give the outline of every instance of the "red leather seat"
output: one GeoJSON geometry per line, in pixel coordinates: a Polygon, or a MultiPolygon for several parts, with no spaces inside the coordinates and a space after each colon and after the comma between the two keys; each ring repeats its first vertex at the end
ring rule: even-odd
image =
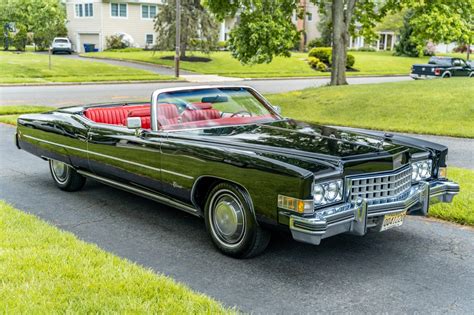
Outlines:
{"type": "Polygon", "coordinates": [[[220,118],[221,116],[219,111],[214,109],[208,109],[192,110],[186,109],[182,114],[182,121],[185,122],[216,119],[220,118]]]}
{"type": "MultiPolygon", "coordinates": [[[[151,129],[151,116],[150,107],[146,107],[148,108],[143,108],[133,109],[128,113],[128,117],[139,117],[141,120],[141,125],[143,129],[151,129]]],[[[123,125],[126,125],[126,121],[124,121],[123,125]]]]}
{"type": "Polygon", "coordinates": [[[122,125],[124,120],[128,116],[128,111],[123,107],[111,107],[109,108],[92,108],[85,111],[84,115],[91,120],[98,123],[112,124],[115,125],[122,125]]]}
{"type": "Polygon", "coordinates": [[[158,104],[157,109],[158,121],[162,126],[167,125],[173,124],[177,124],[180,116],[176,105],[172,104],[158,104]]]}
{"type": "Polygon", "coordinates": [[[99,123],[109,124],[116,125],[126,125],[126,117],[140,117],[142,120],[142,128],[150,128],[150,105],[148,104],[146,105],[128,106],[106,107],[100,107],[87,109],[84,113],[84,116],[93,121],[99,123]]]}

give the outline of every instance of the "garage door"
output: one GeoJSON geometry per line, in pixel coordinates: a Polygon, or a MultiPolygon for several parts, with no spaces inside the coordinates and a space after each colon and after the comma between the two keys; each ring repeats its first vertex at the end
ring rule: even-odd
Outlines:
{"type": "Polygon", "coordinates": [[[84,52],[84,44],[95,44],[95,48],[100,48],[100,38],[98,34],[80,34],[80,45],[79,50],[82,52],[84,52]]]}

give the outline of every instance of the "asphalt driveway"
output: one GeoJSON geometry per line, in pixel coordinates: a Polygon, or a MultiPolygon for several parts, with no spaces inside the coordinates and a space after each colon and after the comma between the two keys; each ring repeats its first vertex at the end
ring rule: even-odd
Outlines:
{"type": "Polygon", "coordinates": [[[378,234],[371,234],[361,237],[342,235],[325,240],[317,247],[295,242],[287,234],[275,234],[265,254],[250,260],[236,260],[221,255],[213,248],[200,219],[160,204],[90,181],[82,191],[74,193],[61,192],[52,184],[46,162],[25,152],[16,149],[13,142],[14,129],[0,124],[0,197],[20,209],[32,213],[58,227],[73,233],[83,240],[96,244],[106,250],[172,277],[198,291],[209,295],[230,306],[236,306],[245,312],[266,313],[313,313],[317,312],[346,313],[471,313],[474,308],[474,229],[411,216],[402,227],[378,234]]]}

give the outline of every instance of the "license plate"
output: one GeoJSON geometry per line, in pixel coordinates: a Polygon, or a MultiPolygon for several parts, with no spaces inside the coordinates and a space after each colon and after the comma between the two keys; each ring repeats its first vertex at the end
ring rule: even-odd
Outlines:
{"type": "Polygon", "coordinates": [[[385,215],[384,218],[382,225],[381,231],[383,231],[396,227],[400,226],[403,224],[405,216],[406,216],[406,211],[390,214],[385,215]]]}

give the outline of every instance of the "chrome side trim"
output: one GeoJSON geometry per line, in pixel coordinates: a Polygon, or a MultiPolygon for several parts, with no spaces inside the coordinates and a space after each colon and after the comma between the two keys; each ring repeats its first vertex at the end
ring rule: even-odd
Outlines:
{"type": "Polygon", "coordinates": [[[108,185],[130,192],[147,198],[161,203],[165,203],[174,207],[192,214],[198,216],[200,216],[197,209],[170,198],[160,195],[129,185],[122,183],[106,178],[81,170],[77,170],[77,173],[87,177],[91,178],[108,185]]]}
{"type": "Polygon", "coordinates": [[[119,158],[88,150],[81,149],[49,141],[41,139],[28,135],[24,135],[24,137],[28,138],[45,143],[81,152],[91,154],[98,156],[107,158],[121,162],[141,167],[160,172],[168,173],[174,175],[186,178],[191,180],[195,178],[194,177],[179,173],[178,173],[164,169],[157,168],[146,165],[139,163],[119,158]]]}

